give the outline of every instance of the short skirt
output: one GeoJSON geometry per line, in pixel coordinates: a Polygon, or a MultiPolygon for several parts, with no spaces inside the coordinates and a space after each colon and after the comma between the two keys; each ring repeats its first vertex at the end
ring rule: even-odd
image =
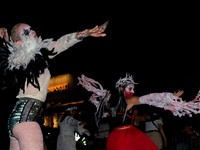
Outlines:
{"type": "Polygon", "coordinates": [[[43,102],[40,101],[32,98],[20,98],[16,103],[9,117],[8,122],[8,132],[10,136],[14,137],[13,133],[12,132],[14,126],[22,122],[33,121],[39,122],[39,118],[42,112],[42,108],[43,102]]]}
{"type": "Polygon", "coordinates": [[[147,137],[144,133],[131,125],[127,125],[129,126],[124,126],[116,128],[114,131],[112,131],[108,137],[107,142],[107,150],[157,150],[158,148],[151,140],[151,139],[147,137]]]}

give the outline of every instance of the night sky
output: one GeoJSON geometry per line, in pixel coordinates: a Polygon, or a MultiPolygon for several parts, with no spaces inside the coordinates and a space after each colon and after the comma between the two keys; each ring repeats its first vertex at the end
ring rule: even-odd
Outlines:
{"type": "MultiPolygon", "coordinates": [[[[10,33],[13,26],[18,23],[23,22],[29,24],[36,31],[37,35],[41,35],[43,39],[52,38],[56,40],[60,37],[66,34],[83,30],[87,28],[92,28],[96,25],[100,25],[109,20],[109,23],[106,30],[107,36],[103,38],[95,38],[89,37],[80,42],[61,54],[51,61],[50,67],[53,77],[61,74],[70,73],[78,77],[83,74],[100,82],[104,88],[110,90],[114,89],[115,83],[120,77],[125,77],[126,72],[134,75],[134,79],[138,84],[135,89],[135,95],[143,95],[154,92],[173,92],[180,89],[185,91],[182,99],[192,100],[196,95],[200,88],[199,37],[199,10],[198,5],[192,2],[183,3],[183,1],[166,3],[167,2],[135,2],[131,1],[128,3],[105,1],[91,1],[92,3],[81,1],[47,1],[47,3],[44,1],[18,1],[14,2],[6,1],[2,1],[0,5],[1,16],[0,27],[6,27],[10,33]]],[[[5,112],[0,112],[3,114],[9,114],[13,106],[10,105],[9,97],[3,101],[2,106],[11,107],[5,112]]],[[[82,89],[82,93],[88,93],[86,90],[82,89]]],[[[2,119],[7,121],[7,115],[2,119]]],[[[2,128],[7,128],[5,123],[2,128]]],[[[6,130],[4,135],[8,136],[6,130]]]]}
{"type": "Polygon", "coordinates": [[[16,23],[23,22],[31,25],[38,35],[41,35],[43,39],[48,38],[53,38],[56,40],[63,35],[74,32],[83,30],[87,28],[92,28],[96,25],[100,25],[109,20],[109,23],[106,30],[107,36],[103,38],[95,38],[89,37],[80,42],[61,54],[51,61],[50,68],[53,76],[66,73],[71,73],[77,76],[83,74],[100,82],[104,88],[109,89],[114,88],[115,83],[120,77],[124,77],[127,72],[134,75],[135,82],[140,83],[136,87],[135,91],[137,95],[147,94],[153,92],[173,92],[181,89],[185,91],[184,97],[190,99],[194,98],[198,91],[200,86],[199,55],[199,12],[194,3],[151,3],[132,3],[106,3],[102,1],[94,2],[90,4],[82,2],[69,2],[48,2],[47,4],[33,3],[26,3],[8,4],[4,5],[7,10],[8,15],[2,15],[1,26],[8,28],[9,34],[11,29],[16,23]]]}

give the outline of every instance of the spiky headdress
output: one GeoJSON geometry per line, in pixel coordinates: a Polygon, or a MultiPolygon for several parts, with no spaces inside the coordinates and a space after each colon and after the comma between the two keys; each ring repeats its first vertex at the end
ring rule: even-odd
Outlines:
{"type": "Polygon", "coordinates": [[[132,83],[134,84],[138,84],[139,83],[135,83],[133,79],[133,76],[127,73],[126,72],[126,77],[125,78],[121,78],[117,81],[115,86],[116,88],[125,86],[132,83]]]}

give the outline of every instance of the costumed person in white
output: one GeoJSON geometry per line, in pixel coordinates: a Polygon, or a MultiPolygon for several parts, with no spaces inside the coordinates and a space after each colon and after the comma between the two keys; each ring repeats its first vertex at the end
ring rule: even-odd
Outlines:
{"type": "Polygon", "coordinates": [[[103,37],[107,35],[104,32],[108,22],[104,24],[96,27],[92,29],[87,29],[81,32],[77,32],[65,35],[56,41],[53,41],[53,39],[48,39],[42,40],[42,38],[37,36],[36,32],[30,28],[32,27],[27,24],[23,23],[16,24],[11,31],[10,42],[8,36],[6,28],[0,28],[0,38],[4,38],[4,44],[0,45],[0,90],[9,89],[16,90],[18,100],[15,106],[10,115],[8,122],[8,130],[10,138],[10,150],[43,150],[43,138],[41,130],[37,120],[42,110],[42,105],[46,98],[47,93],[50,79],[51,76],[48,67],[48,60],[54,57],[65,50],[77,43],[81,41],[86,37],[90,36],[95,37],[103,37]]]}
{"type": "Polygon", "coordinates": [[[113,107],[108,107],[107,103],[111,95],[110,92],[104,89],[103,88],[100,83],[90,78],[88,78],[83,75],[79,79],[79,84],[83,86],[87,90],[93,92],[92,97],[91,95],[90,100],[97,108],[95,114],[96,120],[97,127],[102,117],[106,117],[106,112],[109,112],[110,116],[114,118],[117,118],[116,121],[117,128],[109,135],[107,142],[107,150],[122,150],[126,149],[155,150],[159,148],[143,133],[134,127],[132,123],[133,123],[135,115],[134,113],[133,106],[143,104],[151,105],[169,110],[176,116],[183,116],[187,114],[191,117],[193,112],[195,114],[200,113],[200,104],[199,100],[200,92],[194,100],[189,102],[184,101],[179,97],[185,92],[181,91],[170,93],[154,93],[139,97],[140,96],[133,96],[135,83],[132,76],[128,75],[124,78],[120,78],[117,82],[115,86],[118,89],[119,97],[117,105],[113,107]]]}
{"type": "Polygon", "coordinates": [[[88,134],[86,135],[90,136],[90,134],[88,130],[83,128],[83,127],[86,123],[85,122],[81,122],[75,119],[74,118],[77,109],[76,105],[75,107],[71,107],[67,109],[64,115],[58,120],[58,124],[60,128],[60,133],[57,140],[57,150],[76,150],[75,132],[76,130],[80,135],[84,134],[88,134]]]}

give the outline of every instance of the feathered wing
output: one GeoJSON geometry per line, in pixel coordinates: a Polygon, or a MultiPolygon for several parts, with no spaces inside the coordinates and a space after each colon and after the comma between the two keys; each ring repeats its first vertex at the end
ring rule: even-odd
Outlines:
{"type": "Polygon", "coordinates": [[[79,83],[77,83],[81,85],[87,90],[93,92],[93,93],[89,100],[90,101],[96,106],[95,117],[95,122],[97,127],[99,127],[99,125],[101,118],[102,118],[105,111],[105,107],[107,106],[107,102],[109,99],[109,91],[103,89],[103,88],[100,83],[90,78],[85,77],[87,76],[82,75],[79,79],[78,77],[79,83]]]}
{"type": "Polygon", "coordinates": [[[97,127],[99,127],[100,122],[101,118],[103,118],[106,111],[106,109],[110,108],[107,106],[108,99],[109,101],[109,96],[110,92],[108,91],[105,96],[101,99],[99,100],[99,104],[98,108],[95,113],[95,122],[97,127]]]}
{"type": "Polygon", "coordinates": [[[0,88],[1,90],[5,89],[10,88],[13,90],[15,90],[15,94],[19,94],[18,93],[21,88],[24,92],[24,87],[27,80],[27,86],[30,82],[36,89],[37,87],[39,91],[40,90],[40,86],[38,80],[39,75],[43,73],[44,73],[45,68],[49,67],[48,66],[49,57],[50,55],[54,55],[57,53],[53,53],[53,48],[50,52],[46,47],[53,41],[51,39],[42,41],[41,38],[37,39],[33,39],[31,36],[29,39],[23,39],[22,46],[22,47],[17,46],[15,43],[11,42],[4,45],[0,45],[0,88]]]}
{"type": "Polygon", "coordinates": [[[187,115],[190,117],[192,117],[192,113],[197,114],[199,114],[200,112],[200,92],[199,92],[194,100],[188,102],[183,100],[180,98],[173,95],[173,93],[170,93],[164,92],[162,93],[153,93],[146,95],[140,97],[139,100],[141,104],[146,104],[161,108],[163,108],[172,112],[174,116],[179,116],[179,117],[187,115]]]}
{"type": "Polygon", "coordinates": [[[9,57],[10,51],[8,49],[7,45],[0,45],[0,89],[2,90],[7,88],[6,84],[7,82],[8,81],[9,81],[6,75],[7,75],[7,69],[8,65],[7,58],[9,57]]]}
{"type": "Polygon", "coordinates": [[[86,90],[93,92],[93,93],[89,100],[90,101],[96,106],[95,117],[96,126],[99,127],[99,124],[102,117],[104,117],[106,112],[109,112],[111,116],[112,117],[116,117],[117,112],[123,113],[122,114],[122,122],[124,122],[126,114],[127,108],[127,104],[124,93],[122,92],[120,93],[119,100],[118,104],[114,107],[109,107],[108,108],[107,103],[110,97],[110,92],[104,89],[103,88],[100,83],[90,78],[88,78],[83,75],[82,74],[81,78],[78,78],[79,82],[78,84],[82,85],[86,90]]]}
{"type": "Polygon", "coordinates": [[[8,58],[8,63],[9,63],[8,67],[11,71],[14,68],[18,69],[21,67],[23,67],[23,69],[26,69],[28,65],[31,61],[35,60],[36,58],[35,56],[39,54],[40,55],[42,55],[41,50],[42,48],[46,48],[51,44],[53,39],[46,39],[42,41],[42,39],[41,37],[37,38],[35,38],[32,36],[27,36],[29,37],[23,36],[22,39],[21,46],[18,46],[16,43],[12,42],[8,45],[9,51],[11,52],[8,58]]]}

